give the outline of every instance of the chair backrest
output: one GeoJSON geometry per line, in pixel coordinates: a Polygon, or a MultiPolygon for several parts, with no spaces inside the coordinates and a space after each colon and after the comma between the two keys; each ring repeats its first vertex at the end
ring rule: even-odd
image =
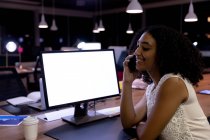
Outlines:
{"type": "Polygon", "coordinates": [[[127,51],[127,46],[109,46],[108,49],[114,49],[115,54],[116,62],[118,62],[122,53],[122,52],[127,51]]]}
{"type": "Polygon", "coordinates": [[[15,68],[0,68],[0,101],[4,101],[10,98],[12,98],[20,96],[27,96],[27,91],[17,72],[15,68]]]}
{"type": "Polygon", "coordinates": [[[116,64],[117,64],[117,70],[119,71],[123,71],[123,63],[125,59],[128,55],[128,52],[126,51],[122,51],[120,56],[116,64]]]}

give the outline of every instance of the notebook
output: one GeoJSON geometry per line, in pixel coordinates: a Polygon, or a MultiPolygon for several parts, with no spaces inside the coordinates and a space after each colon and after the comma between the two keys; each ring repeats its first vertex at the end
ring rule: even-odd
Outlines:
{"type": "Polygon", "coordinates": [[[21,96],[13,98],[7,99],[6,101],[11,104],[15,106],[17,105],[21,105],[35,103],[39,101],[41,97],[40,96],[40,92],[39,91],[35,91],[30,93],[26,96],[28,97],[22,96],[21,96]]]}

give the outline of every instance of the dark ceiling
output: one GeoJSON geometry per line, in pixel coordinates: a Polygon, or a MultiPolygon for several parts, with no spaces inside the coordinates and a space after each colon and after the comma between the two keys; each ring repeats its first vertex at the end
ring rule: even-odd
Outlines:
{"type": "MultiPolygon", "coordinates": [[[[52,7],[53,3],[53,1],[56,8],[79,10],[88,11],[94,11],[96,8],[97,6],[99,9],[100,3],[102,8],[102,9],[107,10],[112,9],[125,7],[129,2],[130,0],[43,0],[44,6],[48,7],[52,7]]],[[[1,0],[1,3],[4,4],[14,4],[28,6],[41,6],[42,2],[42,0],[1,0]]],[[[140,0],[141,5],[142,4],[146,4],[160,2],[171,1],[173,0],[140,0]]]]}
{"type": "MultiPolygon", "coordinates": [[[[1,18],[0,27],[0,38],[16,38],[27,35],[27,39],[24,43],[25,46],[42,46],[40,47],[52,46],[56,51],[61,46],[73,46],[78,39],[88,41],[94,41],[101,42],[104,48],[111,45],[124,46],[129,46],[130,42],[132,38],[132,34],[126,34],[129,21],[132,25],[132,28],[135,32],[142,27],[154,24],[163,24],[174,28],[188,35],[192,41],[196,41],[205,42],[199,46],[201,46],[206,49],[209,45],[210,40],[205,38],[208,34],[210,37],[210,23],[206,21],[210,14],[210,0],[193,0],[194,10],[198,18],[198,22],[190,23],[184,22],[184,18],[188,11],[190,0],[138,0],[142,5],[144,12],[141,14],[133,14],[135,15],[126,14],[125,10],[130,0],[43,0],[44,4],[44,12],[46,20],[51,27],[53,15],[52,11],[54,2],[56,21],[59,30],[57,32],[53,32],[48,29],[38,29],[39,19],[41,16],[42,8],[42,0],[0,0],[0,20],[1,18]],[[102,17],[103,19],[103,23],[106,29],[106,31],[99,34],[93,34],[92,31],[95,22],[99,20],[102,17]],[[63,39],[62,43],[60,43],[60,39],[63,39]],[[40,38],[42,38],[42,42],[40,42],[40,38]],[[99,10],[103,16],[100,15],[99,10]],[[82,26],[77,27],[82,24],[82,26]]],[[[30,60],[27,58],[33,55],[32,47],[25,49],[25,60],[30,60]]]]}
{"type": "MultiPolygon", "coordinates": [[[[43,0],[44,6],[46,8],[52,8],[53,6],[53,2],[56,9],[75,10],[79,11],[94,12],[98,9],[101,8],[103,12],[104,11],[108,11],[112,10],[114,12],[113,10],[118,11],[125,10],[126,6],[128,5],[130,0],[43,0]]],[[[42,3],[42,0],[1,0],[0,3],[0,8],[14,8],[12,9],[18,8],[16,9],[34,10],[41,7],[42,3]]],[[[190,0],[137,0],[142,4],[143,8],[143,9],[150,8],[154,8],[168,6],[175,5],[186,4],[190,2],[190,0]]],[[[210,1],[210,0],[193,0],[193,3],[208,1],[210,1]]]]}

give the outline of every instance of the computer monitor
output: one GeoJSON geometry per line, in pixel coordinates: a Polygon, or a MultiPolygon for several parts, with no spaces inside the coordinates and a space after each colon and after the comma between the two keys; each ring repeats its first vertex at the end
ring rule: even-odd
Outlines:
{"type": "Polygon", "coordinates": [[[41,57],[43,80],[43,84],[45,97],[46,109],[55,108],[69,105],[73,105],[75,109],[73,116],[69,116],[62,118],[63,120],[77,125],[104,118],[105,116],[96,112],[92,113],[87,109],[88,102],[111,97],[118,96],[120,95],[120,91],[117,76],[115,59],[114,50],[109,49],[105,50],[91,50],[69,51],[51,51],[41,53],[41,57]]]}

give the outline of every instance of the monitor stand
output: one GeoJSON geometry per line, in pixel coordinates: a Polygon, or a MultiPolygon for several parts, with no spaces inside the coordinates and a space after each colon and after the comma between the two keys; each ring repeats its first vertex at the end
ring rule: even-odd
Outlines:
{"type": "Polygon", "coordinates": [[[108,115],[101,114],[96,112],[97,111],[88,111],[88,104],[87,102],[85,103],[79,103],[75,104],[75,107],[74,114],[75,115],[71,116],[62,117],[62,120],[75,125],[79,125],[88,123],[99,120],[103,119],[108,118],[108,115]]]}
{"type": "Polygon", "coordinates": [[[28,104],[28,106],[32,108],[37,110],[42,111],[46,110],[46,107],[42,105],[42,103],[41,102],[37,102],[37,103],[28,104]]]}

